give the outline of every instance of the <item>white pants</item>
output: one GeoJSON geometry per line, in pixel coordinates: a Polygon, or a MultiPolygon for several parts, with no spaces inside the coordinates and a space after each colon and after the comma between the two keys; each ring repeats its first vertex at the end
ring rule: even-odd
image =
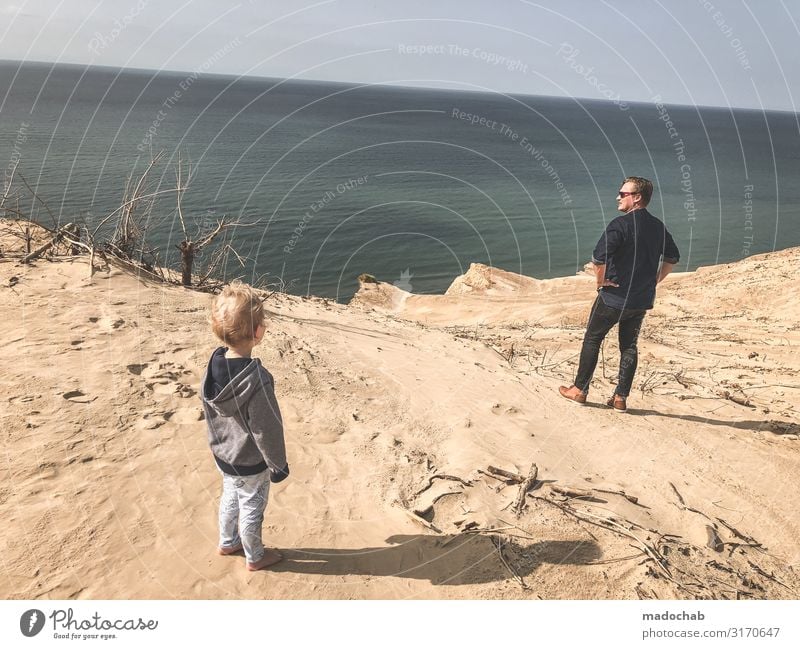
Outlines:
{"type": "Polygon", "coordinates": [[[242,545],[248,563],[254,563],[260,560],[265,552],[262,540],[262,524],[267,503],[270,484],[269,471],[250,476],[232,476],[222,472],[223,486],[219,509],[220,548],[232,548],[242,545]]]}

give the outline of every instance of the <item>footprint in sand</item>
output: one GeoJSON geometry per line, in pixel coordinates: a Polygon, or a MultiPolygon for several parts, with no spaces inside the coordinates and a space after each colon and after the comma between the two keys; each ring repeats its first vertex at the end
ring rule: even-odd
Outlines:
{"type": "Polygon", "coordinates": [[[512,415],[517,414],[521,411],[517,407],[495,402],[492,404],[491,409],[492,413],[496,415],[505,414],[512,415]]]}
{"type": "Polygon", "coordinates": [[[185,373],[189,371],[184,368],[183,364],[188,363],[196,356],[197,352],[196,348],[181,347],[177,347],[169,351],[164,350],[156,352],[157,355],[162,355],[169,358],[169,362],[173,362],[174,365],[183,369],[185,373]]]}
{"type": "Polygon", "coordinates": [[[165,363],[161,363],[145,364],[142,368],[139,374],[143,379],[161,379],[174,381],[178,379],[182,372],[183,368],[172,363],[169,362],[165,363]]]}
{"type": "Polygon", "coordinates": [[[173,394],[175,391],[175,384],[168,380],[163,379],[147,383],[146,386],[156,394],[167,396],[173,394]]]}
{"type": "Polygon", "coordinates": [[[184,376],[192,372],[179,364],[167,361],[160,363],[156,362],[152,363],[131,364],[127,366],[128,372],[143,379],[147,388],[156,394],[165,396],[175,395],[181,398],[188,398],[193,396],[197,393],[189,384],[178,381],[184,376]]]}
{"type": "Polygon", "coordinates": [[[177,383],[175,388],[175,392],[179,398],[189,398],[195,396],[197,393],[190,385],[181,383],[177,383]]]}
{"type": "Polygon", "coordinates": [[[125,325],[125,320],[116,314],[105,314],[101,316],[92,316],[88,318],[88,322],[97,326],[100,332],[106,334],[111,333],[119,329],[125,325]]]}
{"type": "Polygon", "coordinates": [[[11,397],[7,401],[12,404],[17,403],[28,403],[36,399],[41,398],[41,394],[30,394],[26,395],[11,397]]]}
{"type": "Polygon", "coordinates": [[[63,398],[73,403],[86,404],[90,403],[97,399],[97,396],[91,397],[79,390],[73,390],[62,394],[63,398]]]}
{"type": "Polygon", "coordinates": [[[203,411],[200,407],[192,407],[190,408],[183,408],[173,411],[164,413],[164,420],[181,425],[194,424],[205,419],[203,411]]]}
{"type": "Polygon", "coordinates": [[[137,422],[136,426],[141,430],[154,430],[165,424],[167,420],[163,414],[150,412],[144,414],[142,419],[137,422]]]}
{"type": "Polygon", "coordinates": [[[325,427],[321,430],[313,434],[313,441],[322,444],[331,444],[336,442],[347,432],[348,428],[344,421],[340,420],[329,427],[325,427]]]}
{"type": "Polygon", "coordinates": [[[147,364],[131,364],[127,366],[127,370],[131,373],[137,376],[140,376],[142,372],[147,366],[147,364]]]}
{"type": "Polygon", "coordinates": [[[148,383],[145,385],[156,394],[167,396],[173,395],[182,398],[189,398],[196,395],[196,391],[190,386],[186,384],[178,382],[174,382],[167,380],[159,380],[152,383],[148,383]]]}

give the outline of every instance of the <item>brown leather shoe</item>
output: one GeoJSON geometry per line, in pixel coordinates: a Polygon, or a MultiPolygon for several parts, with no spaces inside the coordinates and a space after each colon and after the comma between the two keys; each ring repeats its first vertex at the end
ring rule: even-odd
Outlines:
{"type": "Polygon", "coordinates": [[[615,394],[605,403],[610,407],[616,412],[621,413],[627,413],[626,398],[616,394],[615,394]]]}
{"type": "Polygon", "coordinates": [[[261,559],[254,563],[247,563],[247,569],[250,571],[256,571],[264,569],[280,562],[284,558],[281,554],[273,550],[266,549],[261,559]]]}
{"type": "Polygon", "coordinates": [[[559,392],[561,396],[579,405],[585,405],[587,396],[588,395],[575,386],[573,385],[568,388],[564,386],[559,386],[559,392]]]}

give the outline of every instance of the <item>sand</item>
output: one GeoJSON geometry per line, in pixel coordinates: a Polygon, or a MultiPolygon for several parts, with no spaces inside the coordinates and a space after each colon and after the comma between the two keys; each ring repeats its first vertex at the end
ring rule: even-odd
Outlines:
{"type": "Polygon", "coordinates": [[[216,515],[221,480],[209,453],[197,389],[208,356],[217,344],[207,325],[209,294],[144,281],[116,268],[89,276],[86,257],[58,257],[21,266],[8,235],[0,236],[0,299],[5,316],[0,324],[0,371],[4,457],[0,490],[1,595],[9,598],[358,599],[476,598],[480,599],[797,598],[800,591],[800,500],[795,483],[800,465],[798,412],[800,248],[796,248],[668,277],[640,337],[640,364],[626,416],[601,405],[612,391],[618,353],[610,335],[585,408],[558,397],[557,386],[571,382],[594,288],[590,275],[540,281],[475,264],[444,296],[416,296],[385,283],[365,284],[350,305],[275,293],[266,301],[272,316],[264,341],[254,352],[273,373],[284,418],[291,477],[272,488],[264,529],[264,540],[287,558],[272,570],[249,573],[242,556],[218,557],[216,515]],[[539,476],[519,517],[511,510],[519,489],[486,474],[490,465],[526,475],[534,462],[539,476]],[[552,487],[580,490],[587,498],[564,497],[552,487]],[[715,529],[717,549],[708,546],[708,527],[715,529]]]}

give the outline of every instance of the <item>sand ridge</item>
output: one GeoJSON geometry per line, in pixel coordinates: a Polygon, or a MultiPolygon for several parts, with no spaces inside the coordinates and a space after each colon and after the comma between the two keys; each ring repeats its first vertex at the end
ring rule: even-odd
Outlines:
{"type": "Polygon", "coordinates": [[[242,558],[216,556],[216,507],[221,482],[209,454],[197,391],[206,360],[216,344],[206,322],[209,295],[145,282],[115,269],[88,279],[85,258],[38,261],[24,268],[8,257],[0,261],[0,296],[7,316],[0,326],[5,448],[0,510],[5,520],[1,590],[6,598],[663,598],[710,597],[796,598],[800,502],[793,485],[798,466],[796,297],[775,287],[796,279],[800,250],[794,249],[671,277],[659,291],[658,306],[646,320],[631,415],[619,416],[598,404],[611,391],[616,359],[612,343],[607,344],[605,378],[599,366],[588,407],[580,408],[557,397],[555,387],[571,378],[592,293],[590,277],[506,282],[489,296],[480,288],[454,296],[401,296],[381,282],[370,289],[386,292],[386,302],[362,289],[351,306],[278,294],[267,302],[273,315],[265,341],[254,351],[273,374],[286,425],[291,478],[273,487],[264,528],[265,541],[280,547],[287,559],[273,571],[246,573],[242,558]],[[540,478],[519,518],[509,509],[519,489],[481,472],[491,465],[524,474],[535,461],[540,478]],[[559,496],[551,485],[591,491],[589,499],[559,496]],[[725,545],[719,552],[707,546],[709,524],[725,545]],[[667,562],[667,573],[642,548],[653,547],[667,562]],[[626,533],[593,524],[603,517],[626,533]]]}

